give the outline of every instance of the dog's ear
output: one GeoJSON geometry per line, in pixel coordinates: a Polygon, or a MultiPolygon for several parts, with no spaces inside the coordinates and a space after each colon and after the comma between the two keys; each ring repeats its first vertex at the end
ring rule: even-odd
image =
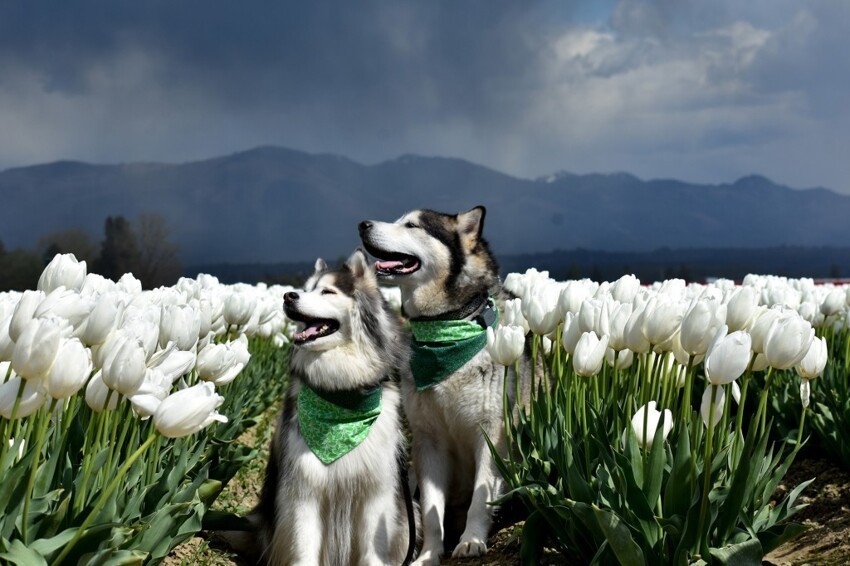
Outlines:
{"type": "Polygon", "coordinates": [[[357,248],[345,263],[355,280],[365,281],[370,284],[377,284],[377,280],[375,272],[362,248],[357,248]]]}
{"type": "Polygon", "coordinates": [[[466,212],[457,215],[458,229],[462,242],[468,252],[472,250],[479,239],[483,230],[486,208],[483,206],[478,206],[466,212]]]}
{"type": "Polygon", "coordinates": [[[314,265],[314,274],[318,274],[328,270],[328,266],[326,262],[321,258],[317,258],[317,259],[314,265]]]}

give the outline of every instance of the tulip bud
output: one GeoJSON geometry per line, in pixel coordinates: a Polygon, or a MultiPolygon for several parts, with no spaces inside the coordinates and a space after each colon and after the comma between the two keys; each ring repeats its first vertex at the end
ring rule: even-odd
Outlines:
{"type": "Polygon", "coordinates": [[[104,343],[111,332],[121,323],[126,305],[124,301],[118,293],[111,292],[100,295],[89,314],[85,329],[81,337],[82,341],[91,346],[104,343]]]}
{"type": "Polygon", "coordinates": [[[22,294],[15,308],[10,322],[9,331],[9,336],[13,342],[17,342],[24,329],[34,317],[35,310],[44,298],[45,294],[40,291],[35,291],[27,290],[22,294]]]}
{"type": "Polygon", "coordinates": [[[624,330],[624,341],[627,348],[638,354],[648,352],[650,348],[650,344],[644,335],[642,331],[646,305],[643,305],[633,310],[624,330]]]}
{"type": "Polygon", "coordinates": [[[94,412],[99,413],[105,410],[113,410],[117,407],[119,395],[115,392],[110,390],[104,383],[102,379],[102,371],[98,371],[89,381],[86,387],[85,398],[87,404],[94,412]],[[109,402],[107,407],[107,398],[109,402]]]}
{"type": "Polygon", "coordinates": [[[253,294],[246,292],[233,292],[227,298],[224,303],[224,318],[228,325],[243,325],[249,322],[256,306],[256,298],[253,294]]]}
{"type": "Polygon", "coordinates": [[[536,334],[543,336],[547,335],[554,331],[560,321],[560,312],[558,308],[558,299],[561,290],[555,283],[545,282],[534,285],[523,298],[521,306],[523,315],[528,322],[530,330],[536,334]]]}
{"type": "Polygon", "coordinates": [[[0,320],[0,362],[9,362],[11,359],[15,344],[11,339],[9,335],[9,325],[11,321],[11,316],[7,316],[4,320],[0,320]]]}
{"type": "Polygon", "coordinates": [[[144,420],[154,415],[157,409],[161,403],[168,395],[172,385],[172,380],[166,375],[157,369],[149,369],[146,373],[145,378],[142,384],[136,392],[128,398],[136,414],[144,420]]]}
{"type": "Polygon", "coordinates": [[[669,340],[680,326],[684,313],[683,305],[679,301],[664,295],[659,294],[651,299],[645,307],[643,322],[641,330],[647,341],[651,344],[661,344],[669,340]]]}
{"type": "Polygon", "coordinates": [[[33,313],[34,318],[41,318],[47,316],[55,316],[66,320],[75,329],[82,331],[81,327],[88,317],[93,306],[90,300],[84,298],[76,291],[62,287],[58,287],[45,296],[33,313]]]}
{"type": "Polygon", "coordinates": [[[227,422],[227,418],[214,411],[225,399],[221,396],[216,394],[213,384],[205,382],[180,391],[175,392],[162,401],[153,417],[156,428],[164,436],[171,438],[183,437],[197,432],[215,422],[227,422]]]}
{"type": "Polygon", "coordinates": [[[607,334],[609,338],[609,347],[617,351],[625,350],[627,347],[625,337],[626,327],[633,310],[632,304],[628,303],[606,303],[606,306],[610,304],[608,317],[607,332],[602,332],[602,334],[607,334]]]}
{"type": "Polygon", "coordinates": [[[597,375],[601,369],[608,343],[608,336],[603,336],[601,341],[594,332],[588,332],[582,334],[576,346],[573,358],[573,367],[576,374],[585,377],[589,377],[597,375]]]}
{"type": "Polygon", "coordinates": [[[828,293],[821,304],[820,309],[821,313],[826,316],[834,315],[840,313],[845,306],[846,297],[845,292],[841,289],[836,289],[828,293]]]}
{"type": "MultiPolygon", "coordinates": [[[[705,370],[708,381],[714,385],[720,385],[732,382],[742,375],[750,363],[751,355],[751,340],[750,335],[742,331],[736,331],[715,341],[707,354],[705,362],[705,370]]],[[[724,332],[726,327],[724,326],[720,333],[724,332]]]]}
{"type": "Polygon", "coordinates": [[[104,361],[102,371],[102,380],[106,386],[126,396],[135,393],[141,385],[144,379],[146,367],[145,351],[140,341],[125,332],[116,331],[104,345],[104,361]]]}
{"type": "Polygon", "coordinates": [[[562,334],[562,343],[566,352],[570,354],[574,354],[575,348],[582,334],[577,316],[571,312],[567,312],[565,319],[562,334]]]}
{"type": "Polygon", "coordinates": [[[243,370],[244,364],[236,362],[236,354],[230,348],[228,344],[209,344],[198,353],[197,369],[198,375],[202,380],[211,382],[218,386],[224,385],[232,381],[243,370]]]}
{"type": "Polygon", "coordinates": [[[749,332],[751,336],[753,351],[757,353],[764,353],[764,342],[768,331],[775,320],[786,311],[778,309],[764,309],[756,314],[749,332]]]}
{"type": "Polygon", "coordinates": [[[518,298],[505,301],[501,321],[504,326],[517,326],[522,328],[526,335],[529,331],[528,323],[522,313],[521,306],[522,300],[518,298]]]}
{"type": "Polygon", "coordinates": [[[170,342],[165,349],[157,352],[151,357],[147,364],[148,369],[156,369],[168,379],[171,384],[181,377],[189,373],[196,363],[197,357],[193,351],[184,351],[178,350],[173,342],[170,342]]]}
{"type": "Polygon", "coordinates": [[[768,364],[776,369],[788,369],[798,364],[808,352],[814,338],[815,332],[811,325],[800,317],[797,313],[788,313],[776,319],[772,324],[765,338],[764,351],[768,364]]]}
{"type": "Polygon", "coordinates": [[[727,314],[726,306],[715,300],[700,299],[694,302],[682,319],[680,337],[681,346],[688,354],[693,355],[705,354],[709,344],[719,328],[724,325],[727,314]]]}
{"type": "Polygon", "coordinates": [[[57,254],[46,267],[39,278],[37,289],[46,293],[49,293],[61,286],[74,291],[80,291],[84,283],[86,276],[86,261],[77,261],[75,254],[57,254]]]}
{"type": "Polygon", "coordinates": [[[191,306],[166,305],[162,307],[159,335],[159,345],[164,348],[170,342],[175,342],[178,349],[185,351],[191,350],[198,342],[201,322],[200,317],[191,306]]]}
{"type": "Polygon", "coordinates": [[[615,367],[619,370],[624,370],[629,368],[633,364],[634,358],[634,354],[631,350],[625,349],[616,352],[610,346],[606,351],[605,358],[610,367],[615,367]]]}
{"type": "Polygon", "coordinates": [[[750,286],[743,286],[732,295],[727,305],[726,319],[726,323],[731,331],[744,330],[748,329],[756,317],[759,295],[756,289],[750,286]]]}
{"type": "Polygon", "coordinates": [[[517,361],[524,351],[525,341],[525,334],[522,328],[517,326],[499,326],[495,330],[491,327],[487,327],[487,350],[490,356],[495,363],[505,366],[511,366],[517,361]]]}
{"type": "MultiPolygon", "coordinates": [[[[20,376],[13,374],[11,378],[0,386],[0,415],[6,419],[12,419],[12,415],[21,384],[24,383],[24,389],[16,412],[15,413],[15,418],[23,418],[32,414],[44,405],[47,397],[43,391],[41,383],[35,380],[29,380],[23,381],[20,376]]],[[[4,378],[6,369],[4,363],[0,365],[4,372],[4,378]]]]}
{"type": "Polygon", "coordinates": [[[52,366],[45,381],[45,385],[48,393],[54,399],[63,399],[72,396],[83,387],[90,376],[92,371],[92,364],[91,353],[76,337],[65,341],[60,345],[57,355],[57,361],[52,366]]]}
{"type": "Polygon", "coordinates": [[[798,374],[806,380],[815,379],[823,373],[826,364],[828,360],[828,351],[826,339],[822,337],[813,340],[806,354],[800,362],[795,368],[798,374]]]}
{"type": "Polygon", "coordinates": [[[632,428],[637,438],[637,442],[641,448],[651,449],[653,444],[656,431],[661,422],[663,429],[662,435],[662,439],[666,439],[673,427],[673,419],[672,412],[667,408],[663,412],[656,410],[656,401],[651,401],[647,404],[639,408],[632,418],[631,423],[632,428]],[[645,433],[644,437],[644,424],[646,424],[645,433]],[[648,411],[646,418],[643,414],[648,411]]]}
{"type": "Polygon", "coordinates": [[[53,317],[31,320],[17,341],[12,354],[12,366],[19,375],[26,379],[41,379],[48,373],[56,358],[62,340],[69,337],[72,329],[64,320],[53,317]]]}
{"type": "Polygon", "coordinates": [[[613,298],[621,303],[630,304],[632,303],[640,287],[640,281],[633,275],[624,275],[611,285],[611,294],[613,298]]]}

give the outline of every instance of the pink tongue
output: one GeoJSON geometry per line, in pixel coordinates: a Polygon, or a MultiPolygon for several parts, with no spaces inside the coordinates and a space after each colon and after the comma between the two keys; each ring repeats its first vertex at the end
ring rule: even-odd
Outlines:
{"type": "Polygon", "coordinates": [[[310,326],[305,328],[302,332],[298,333],[299,339],[306,339],[319,333],[318,326],[310,326]]]}
{"type": "Polygon", "coordinates": [[[389,260],[385,261],[376,261],[376,268],[382,270],[399,269],[403,267],[403,262],[395,260],[389,260]]]}

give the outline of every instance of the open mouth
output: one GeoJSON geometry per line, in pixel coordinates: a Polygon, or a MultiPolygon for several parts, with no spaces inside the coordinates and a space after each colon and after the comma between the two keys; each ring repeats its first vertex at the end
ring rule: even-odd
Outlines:
{"type": "Polygon", "coordinates": [[[296,311],[290,309],[286,309],[287,317],[305,327],[294,334],[293,340],[296,345],[304,344],[330,335],[338,331],[340,326],[338,321],[331,319],[326,319],[310,318],[296,311]]]}
{"type": "Polygon", "coordinates": [[[421,266],[420,260],[415,256],[394,252],[390,252],[373,247],[364,242],[367,251],[376,258],[375,266],[377,274],[380,276],[405,275],[410,274],[418,270],[421,266]]]}

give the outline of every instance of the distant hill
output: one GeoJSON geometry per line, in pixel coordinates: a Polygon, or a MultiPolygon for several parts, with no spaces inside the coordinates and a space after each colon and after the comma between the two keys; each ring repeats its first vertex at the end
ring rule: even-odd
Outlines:
{"type": "Polygon", "coordinates": [[[182,164],[147,163],[112,165],[60,162],[0,171],[0,238],[8,249],[32,246],[42,234],[62,228],[83,227],[99,238],[106,216],[120,214],[132,218],[140,212],[158,212],[167,218],[186,265],[310,262],[316,257],[338,258],[358,246],[356,224],[363,219],[394,219],[406,210],[421,207],[456,212],[484,203],[488,209],[485,233],[499,256],[577,248],[645,252],[665,246],[679,248],[759,248],[777,246],[840,246],[850,242],[850,197],[824,189],[794,190],[754,174],[730,184],[699,185],[673,180],[642,180],[627,174],[558,174],[532,180],[513,177],[463,160],[409,155],[374,165],[364,165],[336,155],[310,154],[277,147],[263,147],[229,156],[182,164]]]}

